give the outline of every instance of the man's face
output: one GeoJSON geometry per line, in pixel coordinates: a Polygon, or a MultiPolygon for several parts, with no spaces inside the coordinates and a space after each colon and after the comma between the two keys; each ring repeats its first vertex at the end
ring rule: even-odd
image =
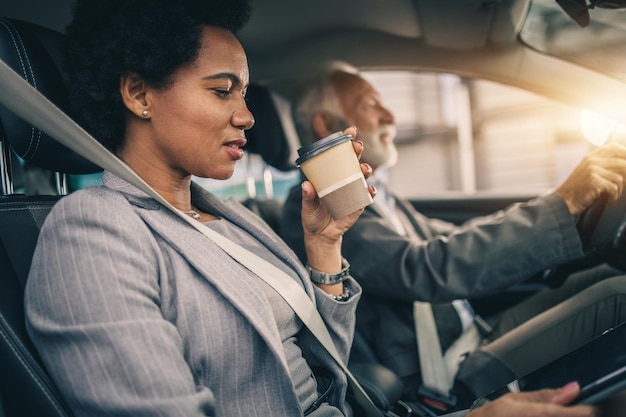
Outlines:
{"type": "Polygon", "coordinates": [[[397,151],[393,141],[396,134],[395,120],[393,114],[382,105],[380,96],[370,83],[358,75],[346,73],[338,73],[332,76],[332,80],[345,116],[349,122],[355,125],[358,129],[357,138],[363,141],[365,146],[361,161],[369,164],[374,168],[382,166],[393,166],[397,160],[397,151]]]}

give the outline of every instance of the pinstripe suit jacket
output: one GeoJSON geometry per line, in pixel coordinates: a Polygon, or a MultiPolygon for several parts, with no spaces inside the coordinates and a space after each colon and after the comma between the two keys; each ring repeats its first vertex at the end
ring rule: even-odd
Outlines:
{"type": "MultiPolygon", "coordinates": [[[[297,416],[302,414],[290,376],[271,307],[263,297],[259,281],[206,237],[131,185],[109,173],[105,173],[103,186],[78,191],[64,198],[53,208],[42,229],[26,289],[25,304],[29,332],[49,371],[77,416],[115,415],[120,416],[297,416]]],[[[300,276],[305,291],[315,300],[341,355],[347,360],[354,327],[354,314],[360,293],[359,285],[351,279],[346,282],[354,296],[345,304],[332,300],[310,283],[306,271],[292,252],[263,222],[234,200],[223,201],[194,184],[192,190],[194,205],[231,221],[255,236],[300,276]]],[[[333,372],[338,385],[329,402],[349,416],[350,410],[345,404],[346,378],[342,371],[306,329],[299,336],[299,345],[310,366],[322,366],[333,372]]]]}

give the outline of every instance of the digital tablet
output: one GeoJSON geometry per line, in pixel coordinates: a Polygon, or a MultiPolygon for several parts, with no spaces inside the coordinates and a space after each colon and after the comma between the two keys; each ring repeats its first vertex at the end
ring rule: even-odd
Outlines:
{"type": "Polygon", "coordinates": [[[572,381],[577,381],[581,387],[581,392],[572,404],[592,404],[597,403],[621,391],[626,389],[626,324],[611,329],[584,345],[529,374],[510,383],[504,387],[476,400],[471,408],[476,408],[500,396],[510,392],[533,391],[545,388],[559,388],[572,381]]]}

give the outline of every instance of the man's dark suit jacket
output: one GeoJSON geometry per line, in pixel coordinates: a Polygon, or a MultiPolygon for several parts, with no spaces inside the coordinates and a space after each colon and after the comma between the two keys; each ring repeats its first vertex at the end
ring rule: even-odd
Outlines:
{"type": "MultiPolygon", "coordinates": [[[[525,203],[517,204],[488,216],[473,219],[460,226],[427,217],[417,212],[408,201],[397,198],[398,213],[406,226],[416,231],[415,236],[403,236],[397,233],[376,202],[367,207],[357,223],[344,235],[343,253],[351,265],[351,272],[363,288],[363,296],[357,310],[357,327],[374,349],[381,362],[402,377],[419,374],[419,363],[412,311],[412,302],[419,300],[434,303],[435,311],[438,304],[487,294],[523,281],[534,274],[582,255],[582,247],[574,222],[563,200],[555,195],[548,195],[525,203]]],[[[283,209],[281,236],[303,261],[305,260],[301,222],[301,189],[297,185],[290,192],[283,209]]],[[[437,326],[443,326],[445,319],[437,320],[437,326]]],[[[442,348],[448,342],[443,337],[442,348]]]]}

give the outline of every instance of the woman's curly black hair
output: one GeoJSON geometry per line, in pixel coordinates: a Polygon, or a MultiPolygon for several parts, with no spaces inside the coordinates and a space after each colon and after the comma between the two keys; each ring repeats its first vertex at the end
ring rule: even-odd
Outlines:
{"type": "Polygon", "coordinates": [[[177,69],[194,61],[200,48],[200,36],[203,25],[217,26],[235,33],[248,21],[251,11],[250,0],[77,0],[73,10],[73,19],[66,29],[68,37],[66,68],[70,79],[69,89],[72,106],[72,115],[79,124],[109,149],[114,150],[122,143],[124,128],[124,107],[119,91],[120,75],[127,73],[135,73],[151,86],[157,88],[166,87],[177,69]]]}

